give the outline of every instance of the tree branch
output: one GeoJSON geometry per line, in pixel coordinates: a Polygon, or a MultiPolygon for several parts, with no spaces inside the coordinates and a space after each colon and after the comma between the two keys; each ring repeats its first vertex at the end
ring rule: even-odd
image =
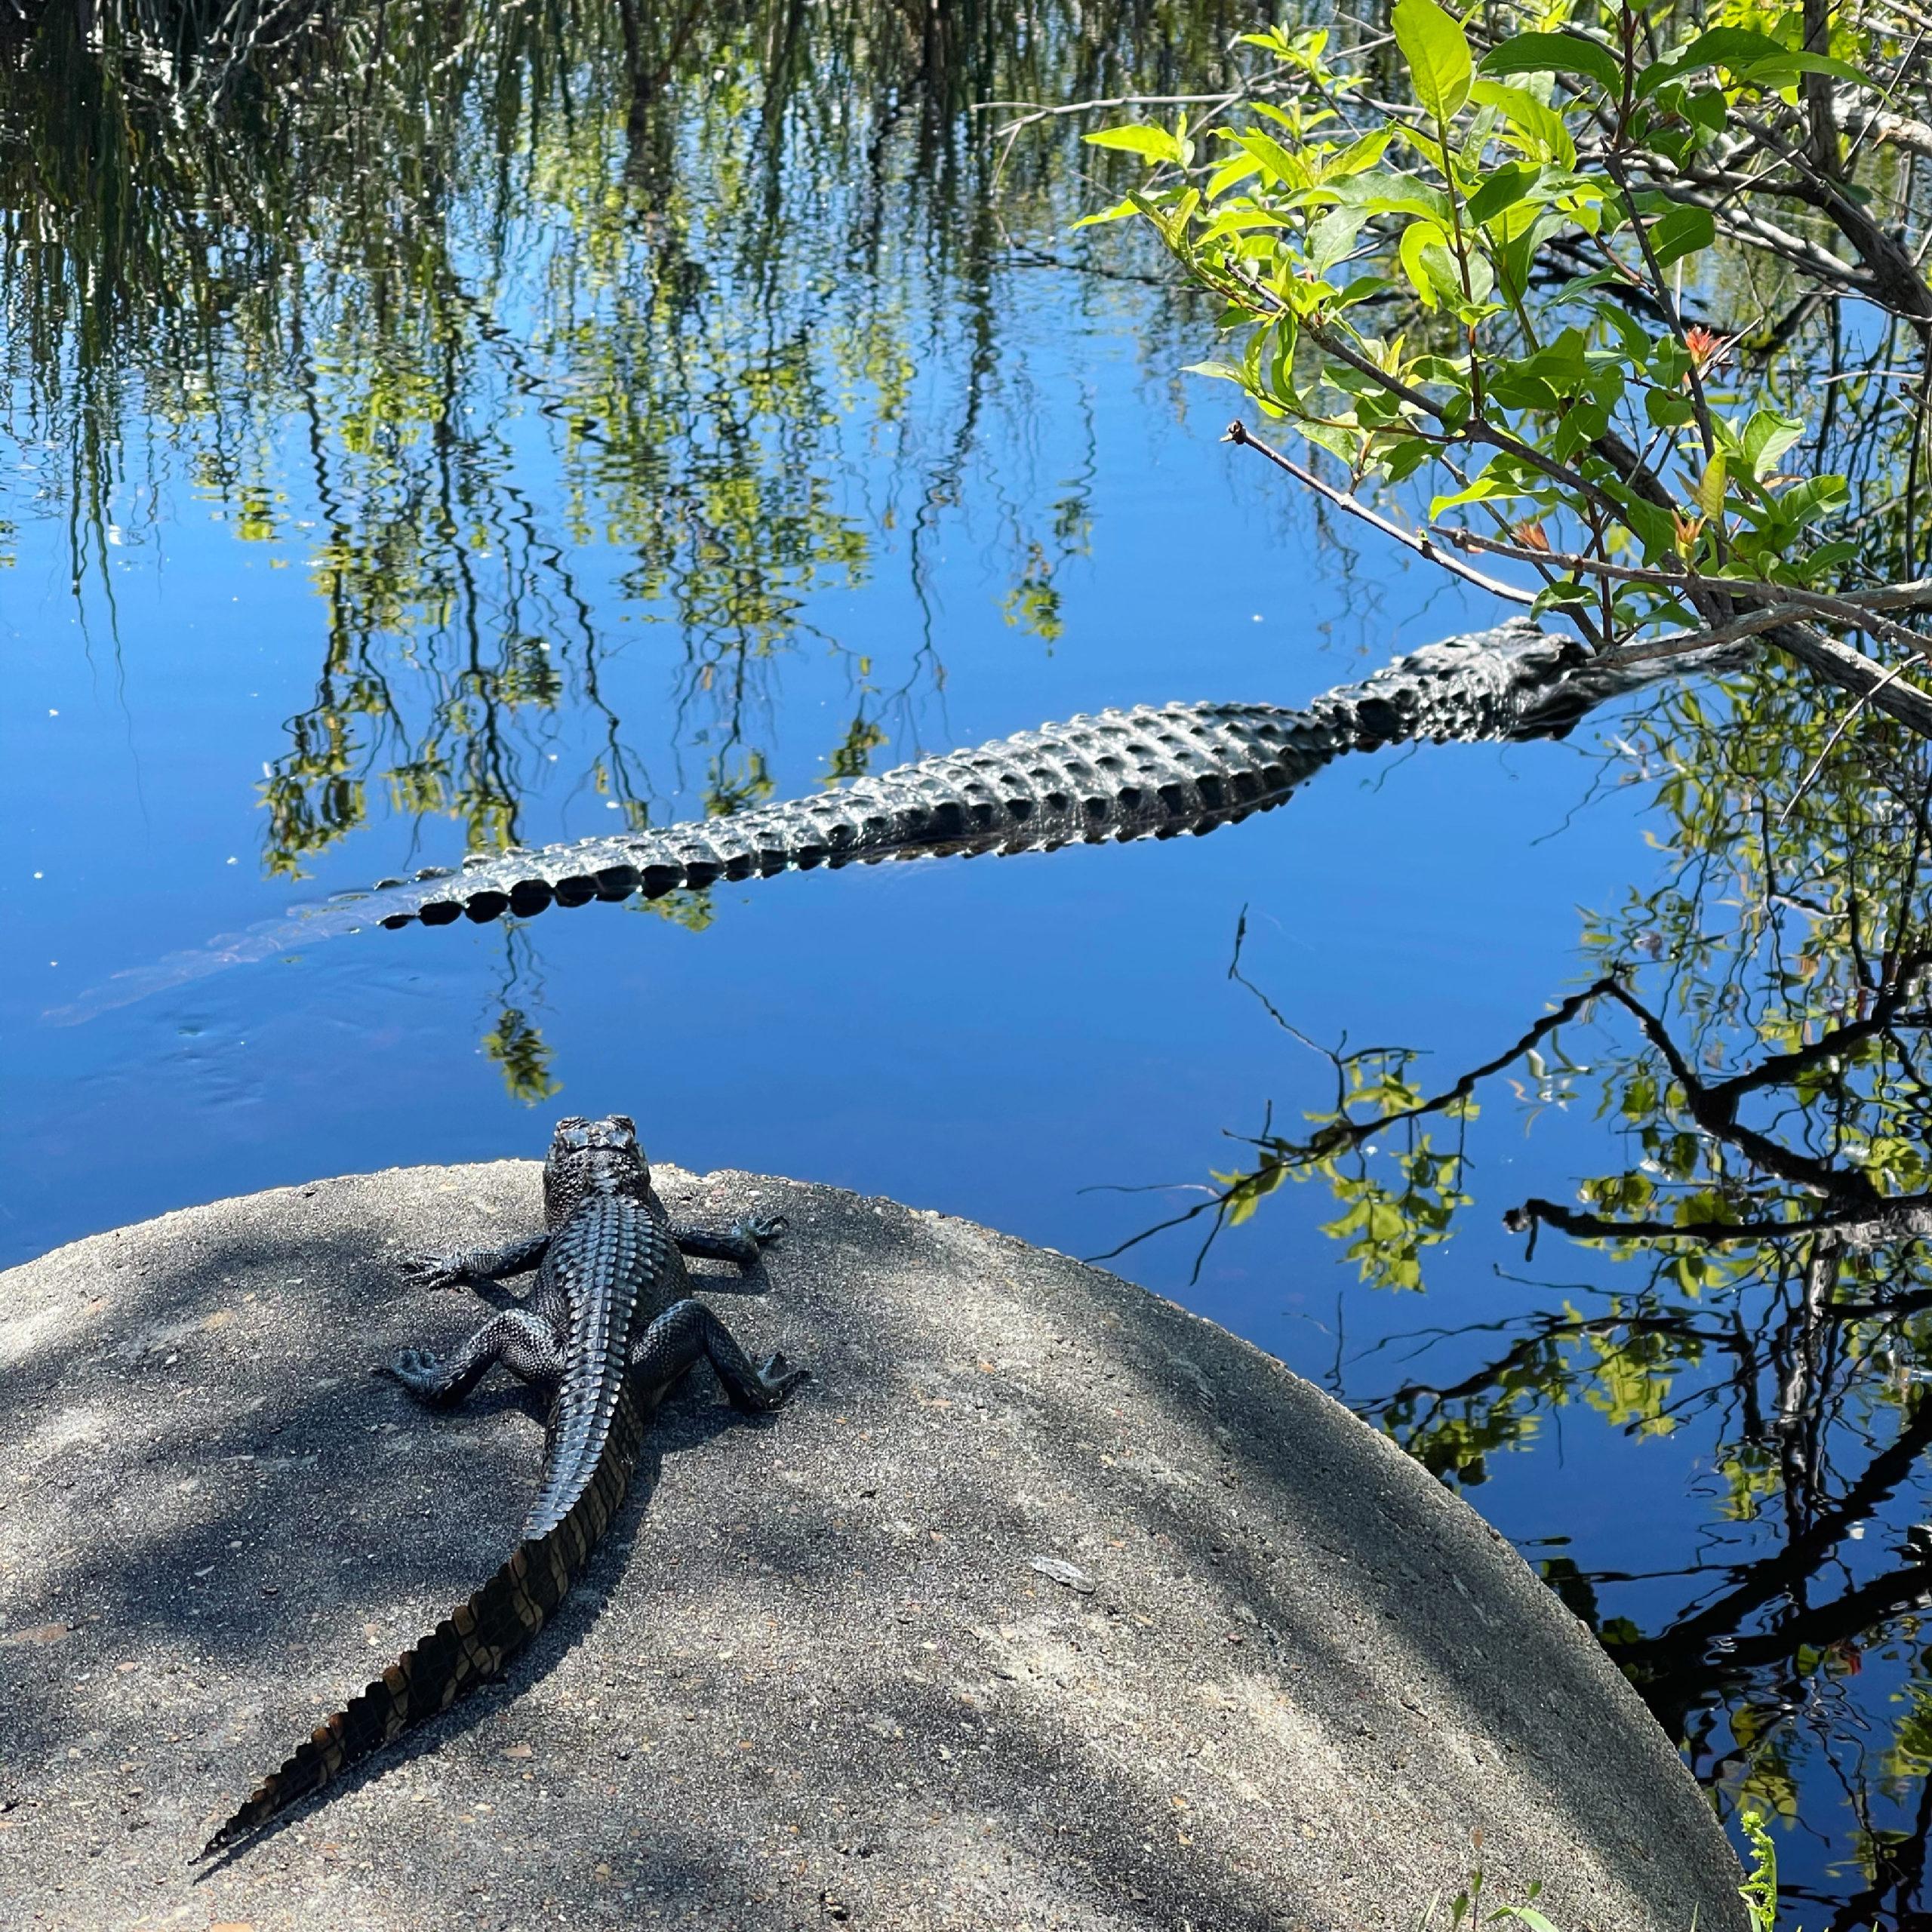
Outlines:
{"type": "Polygon", "coordinates": [[[1239,419],[1230,423],[1222,440],[1253,449],[1341,510],[1365,522],[1395,542],[1492,595],[1527,608],[1537,602],[1535,593],[1487,576],[1444,551],[1424,535],[1404,529],[1349,493],[1337,489],[1314,472],[1256,438],[1239,419]]]}

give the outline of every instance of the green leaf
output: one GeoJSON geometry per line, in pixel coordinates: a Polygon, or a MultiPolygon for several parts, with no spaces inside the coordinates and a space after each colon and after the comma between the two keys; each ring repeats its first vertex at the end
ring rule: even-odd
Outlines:
{"type": "Polygon", "coordinates": [[[1307,186],[1312,180],[1312,171],[1308,162],[1298,155],[1292,154],[1271,137],[1254,130],[1246,130],[1232,137],[1259,163],[1263,171],[1283,186],[1294,190],[1307,186]]]}
{"type": "Polygon", "coordinates": [[[1179,163],[1183,158],[1180,145],[1172,134],[1162,128],[1143,125],[1131,125],[1098,131],[1083,137],[1087,143],[1102,148],[1121,150],[1140,155],[1152,165],[1167,162],[1179,163]]]}
{"type": "Polygon", "coordinates": [[[1606,494],[1614,496],[1623,509],[1625,520],[1642,546],[1646,563],[1653,563],[1675,555],[1675,525],[1669,513],[1624,488],[1605,485],[1606,494]]]}
{"type": "Polygon", "coordinates": [[[1468,40],[1459,22],[1432,0],[1396,0],[1391,22],[1400,52],[1408,66],[1417,103],[1441,124],[1447,125],[1468,100],[1474,67],[1468,40]]]}
{"type": "Polygon", "coordinates": [[[1607,333],[1616,337],[1618,347],[1626,359],[1640,366],[1647,361],[1652,349],[1652,340],[1648,332],[1620,303],[1601,300],[1592,305],[1598,319],[1604,326],[1607,333]]]}
{"type": "Polygon", "coordinates": [[[1857,67],[1832,57],[1802,51],[1792,51],[1741,71],[1738,78],[1762,89],[1786,85],[1797,75],[1809,72],[1823,74],[1879,91],[1872,78],[1857,67]]]}
{"type": "Polygon", "coordinates": [[[1530,188],[1540,179],[1540,169],[1521,164],[1511,164],[1494,171],[1469,199],[1466,211],[1472,222],[1481,226],[1524,199],[1530,188]]]}
{"type": "Polygon", "coordinates": [[[1666,268],[1679,260],[1714,245],[1715,237],[1715,220],[1709,210],[1682,205],[1674,207],[1653,224],[1647,231],[1651,245],[1659,268],[1666,268]]]}
{"type": "Polygon", "coordinates": [[[1739,82],[1762,88],[1787,85],[1803,72],[1823,72],[1860,85],[1871,85],[1866,77],[1842,60],[1791,48],[1763,34],[1740,27],[1718,27],[1702,33],[1685,46],[1645,68],[1637,80],[1635,91],[1638,97],[1645,97],[1671,80],[1715,66],[1727,68],[1739,82]]]}
{"type": "Polygon", "coordinates": [[[1196,232],[1195,241],[1197,246],[1226,235],[1241,234],[1259,230],[1281,229],[1289,225],[1287,217],[1250,206],[1238,205],[1220,214],[1196,232]]]}
{"type": "Polygon", "coordinates": [[[1352,206],[1361,209],[1364,216],[1401,214],[1429,219],[1445,229],[1451,223],[1448,198],[1438,189],[1395,171],[1377,169],[1345,180],[1327,182],[1303,198],[1313,203],[1352,206]]]}
{"type": "MultiPolygon", "coordinates": [[[[1214,171],[1209,179],[1205,192],[1206,198],[1211,202],[1217,199],[1231,187],[1260,171],[1260,162],[1244,149],[1214,171]]],[[[1223,138],[1232,140],[1235,137],[1223,131],[1223,138]]]]}
{"type": "Polygon", "coordinates": [[[1822,545],[1804,558],[1803,574],[1807,582],[1816,584],[1824,574],[1855,558],[1858,547],[1854,543],[1840,540],[1822,545]]]}
{"type": "Polygon", "coordinates": [[[1845,478],[1838,475],[1826,475],[1800,480],[1777,499],[1777,507],[1788,528],[1796,529],[1842,509],[1849,493],[1845,478]]]}
{"type": "Polygon", "coordinates": [[[1804,424],[1799,420],[1784,417],[1770,409],[1761,408],[1755,411],[1746,426],[1741,439],[1742,452],[1753,479],[1761,482],[1774,469],[1777,460],[1804,435],[1804,424]]]}
{"type": "Polygon", "coordinates": [[[1393,128],[1383,128],[1361,136],[1337,155],[1320,164],[1319,177],[1324,180],[1349,177],[1359,174],[1379,163],[1395,133],[1393,128]]]}
{"type": "Polygon", "coordinates": [[[1512,475],[1497,474],[1494,466],[1474,479],[1464,488],[1457,492],[1437,496],[1432,500],[1429,512],[1429,522],[1436,522],[1445,510],[1470,503],[1521,496],[1525,493],[1512,475]]]}
{"type": "Polygon", "coordinates": [[[1728,108],[1722,91],[1715,88],[1703,88],[1687,94],[1682,109],[1687,118],[1712,135],[1723,132],[1728,122],[1728,108]]]}
{"type": "Polygon", "coordinates": [[[1447,250],[1446,235],[1432,221],[1419,220],[1411,223],[1403,233],[1398,252],[1401,265],[1423,306],[1433,310],[1441,300],[1459,300],[1463,292],[1454,260],[1447,250]]]}
{"type": "Polygon", "coordinates": [[[1075,229],[1133,217],[1141,211],[1134,198],[1128,198],[1124,199],[1110,208],[1083,217],[1073,224],[1075,229]]]}
{"type": "Polygon", "coordinates": [[[1682,427],[1693,420],[1696,412],[1691,398],[1679,392],[1652,388],[1644,391],[1646,415],[1653,428],[1667,429],[1682,427]]]}
{"type": "Polygon", "coordinates": [[[1330,269],[1347,256],[1354,246],[1364,218],[1361,211],[1343,205],[1331,209],[1312,229],[1306,245],[1309,263],[1317,275],[1325,275],[1330,269]]]}
{"type": "Polygon", "coordinates": [[[1711,457],[1695,488],[1694,496],[1699,508],[1706,518],[1715,520],[1720,515],[1723,507],[1726,487],[1726,459],[1721,451],[1711,457]]]}
{"type": "Polygon", "coordinates": [[[1537,158],[1550,161],[1567,171],[1575,168],[1577,156],[1574,141],[1561,115],[1525,89],[1492,80],[1478,79],[1472,85],[1471,97],[1480,106],[1493,106],[1502,112],[1519,143],[1537,158]]]}
{"type": "Polygon", "coordinates": [[[1614,100],[1621,95],[1623,83],[1622,68],[1611,50],[1598,41],[1568,33],[1532,32],[1513,36],[1492,49],[1481,63],[1481,72],[1491,75],[1552,72],[1580,75],[1594,81],[1614,100]]]}

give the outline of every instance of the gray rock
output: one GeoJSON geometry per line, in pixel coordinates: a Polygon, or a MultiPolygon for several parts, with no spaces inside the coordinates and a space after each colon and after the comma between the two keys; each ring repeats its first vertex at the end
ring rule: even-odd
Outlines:
{"type": "Polygon", "coordinates": [[[474,1297],[403,1291],[393,1264],[405,1249],[525,1229],[537,1208],[533,1163],[358,1177],[219,1203],[76,1244],[0,1278],[0,1893],[22,1926],[619,1926],[1318,1929],[1405,1928],[1480,1866],[1494,1902],[1521,1900],[1531,1880],[1564,1931],[1740,1927],[1736,1863],[1700,1795],[1641,1705],[1558,1601],[1474,1513],[1327,1397],[1229,1334],[1113,1277],[959,1222],[828,1189],[737,1174],[660,1176],[679,1213],[785,1212],[792,1232],[749,1281],[703,1264],[706,1291],[753,1350],[780,1346],[819,1378],[786,1412],[747,1423],[697,1379],[663,1412],[623,1517],[576,1599],[515,1671],[198,1884],[184,1864],[212,1823],[310,1726],[482,1580],[508,1546],[538,1466],[534,1398],[491,1383],[463,1411],[428,1416],[369,1370],[401,1345],[452,1340],[475,1318],[474,1297]]]}

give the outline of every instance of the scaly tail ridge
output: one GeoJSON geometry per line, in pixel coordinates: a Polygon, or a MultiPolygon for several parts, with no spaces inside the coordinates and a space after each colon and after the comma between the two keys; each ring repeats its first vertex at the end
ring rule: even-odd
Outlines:
{"type": "Polygon", "coordinates": [[[448,1709],[468,1692],[494,1678],[534,1641],[581,1577],[623,1500],[641,1441],[645,1418],[628,1389],[620,1399],[604,1453],[585,1492],[555,1528],[521,1545],[486,1583],[303,1742],[278,1770],[269,1774],[208,1842],[198,1857],[209,1857],[233,1845],[413,1726],[448,1709]]]}

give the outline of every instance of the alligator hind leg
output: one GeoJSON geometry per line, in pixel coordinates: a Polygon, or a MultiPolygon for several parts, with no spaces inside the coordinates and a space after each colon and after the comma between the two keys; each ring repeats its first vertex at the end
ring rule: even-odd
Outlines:
{"type": "Polygon", "coordinates": [[[675,1243],[684,1254],[704,1258],[729,1260],[747,1267],[756,1263],[761,1249],[780,1237],[789,1226],[786,1216],[745,1217],[721,1229],[697,1224],[673,1223],[669,1231],[675,1243]]]}
{"type": "Polygon", "coordinates": [[[773,1354],[761,1367],[756,1365],[710,1308],[693,1298],[676,1302],[654,1319],[634,1347],[632,1359],[635,1374],[648,1388],[661,1394],[701,1358],[709,1358],[734,1407],[749,1413],[764,1413],[783,1405],[796,1385],[810,1377],[808,1369],[791,1367],[780,1353],[773,1354]]]}
{"type": "Polygon", "coordinates": [[[518,1309],[502,1313],[488,1322],[446,1359],[423,1349],[406,1349],[377,1372],[391,1376],[419,1400],[433,1407],[451,1406],[463,1401],[492,1366],[500,1361],[522,1380],[554,1387],[561,1377],[564,1364],[555,1338],[547,1325],[526,1311],[518,1309]]]}

